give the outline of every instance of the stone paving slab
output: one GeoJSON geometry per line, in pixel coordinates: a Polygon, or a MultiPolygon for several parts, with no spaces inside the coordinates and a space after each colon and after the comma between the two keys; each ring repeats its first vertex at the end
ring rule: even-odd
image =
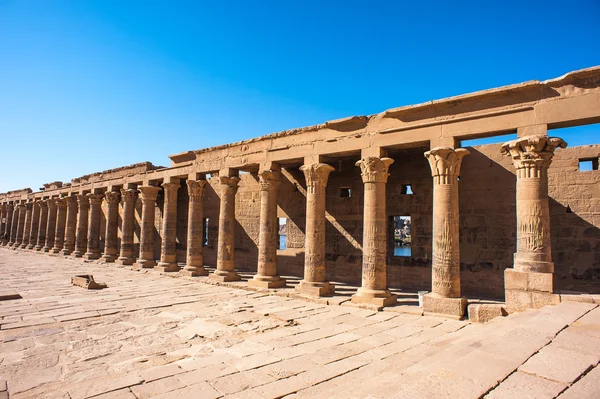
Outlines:
{"type": "Polygon", "coordinates": [[[597,367],[600,354],[600,309],[592,302],[568,303],[493,320],[484,325],[402,312],[380,312],[358,307],[307,301],[294,296],[232,288],[240,286],[204,284],[205,278],[187,278],[96,263],[0,248],[0,274],[3,287],[20,293],[23,299],[0,302],[0,393],[10,391],[11,398],[241,398],[357,398],[516,397],[583,397],[600,389],[597,367]],[[81,290],[70,285],[70,275],[91,274],[110,287],[100,291],[81,290]],[[7,381],[8,391],[1,391],[3,380],[7,381]]]}

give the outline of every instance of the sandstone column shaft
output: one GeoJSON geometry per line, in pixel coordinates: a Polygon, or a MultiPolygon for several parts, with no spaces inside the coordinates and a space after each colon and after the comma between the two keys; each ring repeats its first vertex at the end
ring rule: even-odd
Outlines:
{"type": "Polygon", "coordinates": [[[300,292],[315,296],[321,296],[332,295],[335,287],[326,281],[325,251],[326,245],[326,220],[325,216],[326,194],[327,183],[329,175],[334,169],[332,166],[322,163],[302,165],[300,168],[304,173],[306,181],[307,190],[306,199],[307,203],[306,210],[305,253],[304,278],[300,283],[296,290],[300,292]]]}
{"type": "Polygon", "coordinates": [[[78,200],[73,197],[67,197],[67,213],[65,229],[65,240],[64,247],[61,252],[64,255],[68,255],[72,254],[75,249],[76,245],[76,235],[78,228],[78,200]]]}
{"type": "Polygon", "coordinates": [[[8,245],[14,247],[14,244],[15,246],[17,240],[18,226],[21,210],[20,204],[15,204],[13,211],[11,222],[10,237],[10,239],[8,245]]]}
{"type": "Polygon", "coordinates": [[[237,191],[240,178],[236,176],[219,176],[220,188],[221,193],[220,198],[219,226],[217,259],[217,269],[211,277],[222,281],[233,281],[240,280],[239,275],[234,271],[235,259],[234,250],[235,252],[235,195],[237,191]]]}
{"type": "Polygon", "coordinates": [[[120,200],[120,193],[113,191],[109,191],[105,193],[105,199],[107,206],[107,210],[105,232],[105,238],[104,253],[102,257],[103,260],[108,263],[114,262],[118,256],[118,207],[120,200]]]}
{"type": "Polygon", "coordinates": [[[204,191],[206,180],[187,180],[188,192],[189,197],[188,212],[187,245],[187,250],[186,265],[181,273],[190,276],[199,276],[208,274],[203,265],[203,257],[202,253],[203,247],[203,205],[204,191]]]}
{"type": "Polygon", "coordinates": [[[46,200],[42,200],[36,203],[39,208],[39,217],[38,232],[37,236],[36,245],[34,248],[36,251],[41,251],[45,244],[47,224],[48,214],[48,208],[46,200]]]}
{"type": "Polygon", "coordinates": [[[8,245],[10,241],[10,239],[12,228],[13,216],[14,212],[14,208],[12,204],[8,204],[7,206],[6,213],[6,224],[4,234],[4,240],[3,245],[8,245]]]}
{"type": "Polygon", "coordinates": [[[48,208],[48,212],[46,230],[46,237],[45,244],[42,250],[45,252],[51,252],[53,248],[55,239],[56,224],[57,218],[57,199],[47,199],[46,202],[48,208]]]}
{"type": "Polygon", "coordinates": [[[122,265],[131,265],[135,262],[134,249],[135,210],[138,193],[137,190],[129,189],[121,189],[121,197],[123,205],[122,223],[121,230],[121,242],[120,255],[116,262],[122,265]]]}
{"type": "Polygon", "coordinates": [[[89,193],[87,197],[89,201],[88,229],[87,234],[87,251],[84,255],[85,259],[92,260],[99,259],[101,255],[100,246],[100,231],[101,217],[102,213],[101,208],[103,194],[97,194],[89,193]]]}
{"type": "Polygon", "coordinates": [[[27,249],[32,249],[36,246],[37,242],[38,231],[39,227],[40,209],[38,205],[41,202],[36,201],[32,203],[32,217],[31,226],[28,243],[27,249]]]}
{"type": "Polygon", "coordinates": [[[78,194],[76,198],[79,209],[77,220],[76,233],[75,249],[72,256],[81,257],[85,254],[87,248],[87,236],[89,213],[89,201],[88,197],[84,194],[78,194]]]}
{"type": "Polygon", "coordinates": [[[29,243],[29,237],[31,228],[32,214],[32,203],[29,202],[25,204],[25,214],[23,226],[22,231],[22,235],[19,236],[20,240],[20,248],[26,248],[29,243]]]}
{"type": "Polygon", "coordinates": [[[386,208],[386,185],[389,174],[389,167],[394,161],[389,158],[383,158],[372,156],[368,156],[357,162],[355,166],[360,166],[364,185],[363,254],[361,286],[351,301],[358,303],[369,303],[380,306],[390,305],[396,303],[396,296],[391,294],[387,287],[387,234],[388,230],[386,208]]]}
{"type": "Polygon", "coordinates": [[[56,227],[54,241],[54,246],[51,251],[52,253],[57,254],[63,249],[65,236],[66,216],[67,198],[57,198],[56,203],[57,210],[56,227]]]}
{"type": "Polygon", "coordinates": [[[4,237],[6,230],[6,225],[5,221],[7,218],[7,205],[5,204],[0,204],[0,239],[1,241],[4,237]]]}
{"type": "Polygon", "coordinates": [[[140,252],[139,257],[135,265],[135,268],[151,268],[157,265],[154,259],[154,244],[155,222],[155,209],[157,196],[160,191],[160,187],[147,186],[143,186],[139,188],[142,204],[141,226],[140,241],[140,252]]]}
{"type": "Polygon", "coordinates": [[[260,207],[258,258],[257,274],[249,282],[249,286],[265,288],[279,288],[285,286],[285,280],[282,280],[277,274],[277,251],[279,234],[279,225],[277,215],[277,202],[279,187],[281,183],[281,172],[274,170],[264,170],[259,172],[259,176],[261,189],[260,194],[261,198],[260,207]]]}
{"type": "Polygon", "coordinates": [[[165,272],[174,272],[179,270],[177,263],[176,243],[177,217],[177,192],[181,183],[163,183],[164,193],[163,218],[162,225],[161,257],[156,269],[165,272]]]}

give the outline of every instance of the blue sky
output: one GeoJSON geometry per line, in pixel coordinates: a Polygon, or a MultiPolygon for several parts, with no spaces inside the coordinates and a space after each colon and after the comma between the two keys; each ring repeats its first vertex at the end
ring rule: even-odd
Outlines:
{"type": "MultiPolygon", "coordinates": [[[[4,165],[0,180],[0,192],[29,186],[36,190],[41,184],[147,160],[159,165],[169,165],[169,154],[221,144],[352,115],[372,114],[391,108],[529,80],[554,78],[573,70],[600,64],[600,4],[597,0],[464,2],[354,1],[146,1],[120,0],[76,1],[0,0],[0,148],[4,165]]],[[[566,138],[573,144],[598,143],[599,129],[580,129],[566,138]]]]}

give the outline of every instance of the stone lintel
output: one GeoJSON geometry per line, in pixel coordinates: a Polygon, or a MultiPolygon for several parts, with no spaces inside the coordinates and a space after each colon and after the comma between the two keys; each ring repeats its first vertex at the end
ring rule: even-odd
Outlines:
{"type": "Polygon", "coordinates": [[[302,280],[299,284],[295,289],[296,292],[300,294],[306,294],[313,297],[332,296],[335,291],[335,285],[328,282],[309,282],[302,280]]]}
{"type": "Polygon", "coordinates": [[[465,316],[467,305],[467,301],[466,297],[452,298],[443,297],[430,292],[423,297],[423,310],[425,315],[430,315],[441,316],[456,319],[461,319],[465,316]]]}

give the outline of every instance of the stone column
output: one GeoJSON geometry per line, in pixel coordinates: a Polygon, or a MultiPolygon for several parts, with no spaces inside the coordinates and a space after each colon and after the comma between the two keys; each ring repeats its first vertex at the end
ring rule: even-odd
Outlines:
{"type": "Polygon", "coordinates": [[[458,181],[463,158],[470,153],[464,148],[438,147],[424,153],[424,157],[428,159],[432,173],[433,181],[433,212],[432,253],[432,292],[423,297],[423,309],[425,313],[434,313],[460,319],[465,315],[467,300],[461,296],[460,275],[459,213],[459,204],[458,181]]]}
{"type": "Polygon", "coordinates": [[[46,200],[47,207],[48,209],[46,231],[46,235],[45,244],[43,248],[42,247],[43,252],[51,252],[54,245],[55,237],[56,226],[57,216],[57,199],[50,198],[46,200]]]}
{"type": "Polygon", "coordinates": [[[204,276],[208,275],[208,271],[204,268],[202,251],[203,249],[203,207],[204,189],[206,182],[205,180],[187,180],[188,192],[189,197],[188,212],[187,247],[187,251],[186,264],[181,273],[188,276],[204,276]]]}
{"type": "Polygon", "coordinates": [[[553,294],[553,279],[554,265],[552,261],[551,250],[550,221],[547,172],[556,148],[564,148],[568,145],[561,138],[551,138],[544,135],[524,136],[503,144],[501,150],[503,154],[510,156],[516,169],[517,181],[516,211],[517,215],[517,251],[514,256],[514,268],[505,270],[506,305],[509,310],[522,310],[528,308],[536,308],[558,302],[558,296],[553,294]]]}
{"type": "Polygon", "coordinates": [[[241,279],[239,275],[234,271],[235,263],[235,195],[237,191],[240,178],[236,176],[219,176],[221,193],[220,198],[219,226],[217,259],[217,269],[211,278],[221,282],[237,281],[241,279]]]}
{"type": "Polygon", "coordinates": [[[153,268],[156,264],[154,257],[154,253],[155,209],[157,196],[160,191],[160,187],[148,186],[141,186],[139,189],[142,206],[140,241],[140,246],[139,257],[134,265],[133,264],[134,269],[153,268]]]}
{"type": "Polygon", "coordinates": [[[118,206],[120,202],[120,192],[109,191],[105,193],[105,199],[107,206],[107,208],[104,253],[102,257],[103,261],[107,263],[112,263],[117,259],[118,255],[118,206]]]}
{"type": "Polygon", "coordinates": [[[22,236],[20,236],[21,243],[20,248],[24,249],[28,247],[29,242],[30,230],[31,232],[32,212],[33,205],[30,201],[25,204],[25,216],[22,236]]]}
{"type": "Polygon", "coordinates": [[[22,243],[23,232],[25,219],[25,214],[26,210],[25,208],[25,204],[21,203],[17,206],[18,212],[17,223],[15,227],[16,228],[15,233],[15,238],[12,245],[13,249],[19,248],[22,243]]]}
{"type": "Polygon", "coordinates": [[[361,286],[352,298],[353,303],[366,303],[378,306],[389,306],[395,304],[397,299],[387,288],[387,240],[388,226],[386,208],[386,185],[389,174],[389,166],[394,162],[391,158],[368,156],[355,163],[361,168],[361,174],[364,188],[363,227],[363,246],[362,279],[361,286]]]}
{"type": "Polygon", "coordinates": [[[38,205],[40,201],[34,201],[32,204],[32,216],[30,232],[29,233],[27,249],[33,249],[37,243],[37,240],[39,225],[40,209],[38,205]]]}
{"type": "Polygon", "coordinates": [[[159,262],[155,269],[164,272],[175,272],[179,270],[176,258],[176,240],[177,218],[177,192],[181,183],[163,183],[164,193],[163,218],[162,225],[161,257],[159,262]]]}
{"type": "Polygon", "coordinates": [[[0,242],[3,242],[6,232],[6,220],[8,219],[7,212],[8,214],[7,209],[8,205],[6,204],[1,204],[0,207],[0,242]]]}
{"type": "Polygon", "coordinates": [[[97,194],[89,193],[87,197],[89,201],[88,229],[87,234],[87,251],[84,255],[84,258],[88,260],[95,260],[101,258],[100,243],[100,228],[102,211],[101,210],[101,206],[104,194],[97,194]]]}
{"type": "Polygon", "coordinates": [[[329,174],[334,170],[332,166],[322,163],[304,165],[300,167],[305,176],[307,189],[306,199],[307,203],[306,210],[305,254],[304,277],[296,288],[298,292],[316,296],[332,296],[336,288],[326,280],[325,252],[326,236],[326,221],[325,216],[326,190],[329,174]]]}
{"type": "Polygon", "coordinates": [[[76,199],[79,209],[77,221],[76,232],[75,249],[72,256],[79,257],[83,257],[87,249],[87,233],[88,229],[89,209],[89,200],[85,194],[76,194],[76,199]]]}
{"type": "Polygon", "coordinates": [[[78,204],[79,200],[74,197],[66,197],[67,207],[67,212],[65,230],[65,239],[64,246],[61,252],[64,255],[68,255],[73,254],[76,256],[74,252],[76,248],[76,234],[78,230],[78,204]]]}
{"type": "Polygon", "coordinates": [[[68,198],[56,198],[56,204],[57,210],[56,227],[54,241],[54,246],[51,251],[51,253],[56,254],[60,253],[64,246],[65,235],[66,219],[66,210],[68,198]]]}
{"type": "Polygon", "coordinates": [[[115,262],[121,265],[131,265],[135,262],[134,249],[135,207],[138,195],[138,191],[133,189],[121,189],[121,198],[123,206],[121,233],[121,240],[120,255],[115,262]]]}
{"type": "Polygon", "coordinates": [[[248,283],[250,287],[269,288],[280,288],[285,286],[286,281],[280,278],[277,273],[277,253],[279,233],[279,225],[277,215],[277,202],[279,187],[281,183],[281,172],[276,170],[264,170],[259,172],[260,185],[261,189],[260,210],[258,256],[257,274],[248,283]]]}
{"type": "Polygon", "coordinates": [[[5,228],[3,245],[8,245],[10,240],[14,210],[14,209],[13,205],[9,203],[8,205],[7,203],[6,218],[6,224],[5,228]]]}
{"type": "Polygon", "coordinates": [[[36,246],[33,248],[37,251],[41,251],[45,244],[47,224],[48,214],[48,208],[46,200],[42,200],[35,203],[39,208],[39,212],[38,233],[37,235],[36,246]]]}

